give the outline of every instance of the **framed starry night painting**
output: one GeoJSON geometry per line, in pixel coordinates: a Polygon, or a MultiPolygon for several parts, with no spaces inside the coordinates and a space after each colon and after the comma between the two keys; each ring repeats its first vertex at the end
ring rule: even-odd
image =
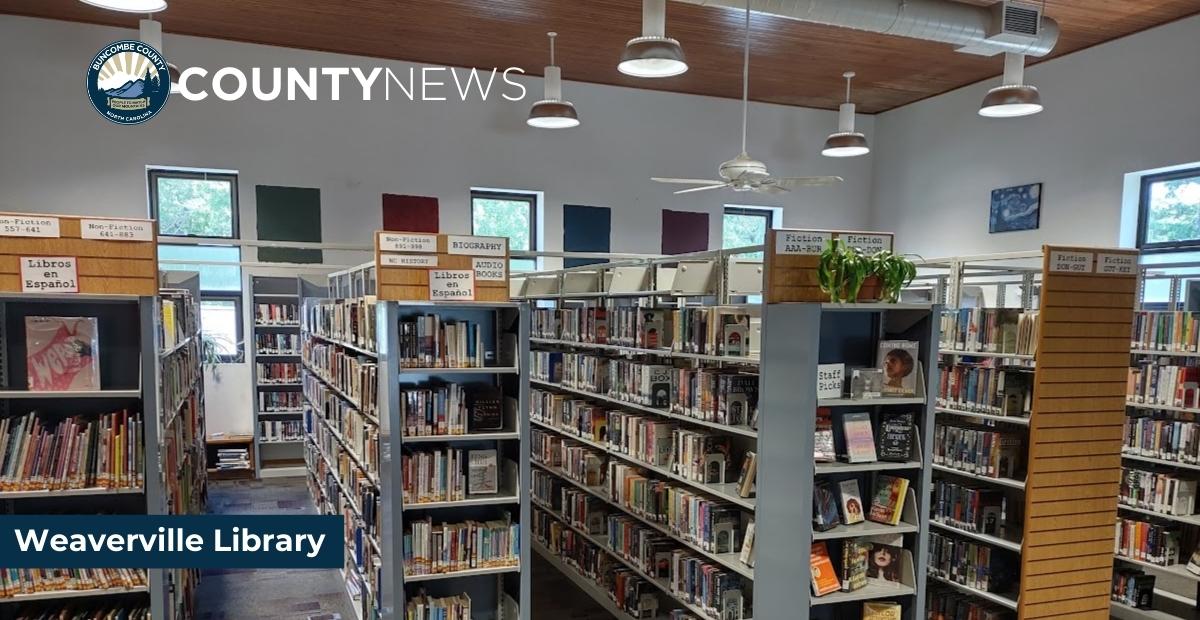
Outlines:
{"type": "Polygon", "coordinates": [[[1039,228],[1042,183],[1036,183],[993,190],[991,194],[989,233],[1034,230],[1039,228]]]}

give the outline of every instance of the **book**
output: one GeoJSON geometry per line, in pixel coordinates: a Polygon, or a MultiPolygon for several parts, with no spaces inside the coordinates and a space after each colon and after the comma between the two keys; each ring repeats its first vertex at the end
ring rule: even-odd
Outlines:
{"type": "Polygon", "coordinates": [[[468,429],[473,432],[502,430],[504,425],[503,414],[503,395],[499,387],[492,386],[475,385],[470,387],[467,391],[467,403],[469,408],[468,429]]]}
{"type": "Polygon", "coordinates": [[[882,389],[884,395],[901,396],[912,396],[916,394],[919,367],[918,358],[919,343],[915,341],[889,340],[879,341],[876,365],[884,374],[884,381],[882,389]]]}
{"type": "Polygon", "coordinates": [[[498,493],[498,468],[497,451],[493,449],[486,450],[469,450],[468,458],[467,493],[471,495],[492,494],[498,493]]]}
{"type": "Polygon", "coordinates": [[[826,482],[817,484],[814,489],[814,529],[818,531],[826,531],[835,527],[841,523],[839,517],[838,502],[831,483],[826,482]]]}
{"type": "Polygon", "coordinates": [[[810,556],[810,566],[813,594],[818,597],[840,590],[840,583],[831,561],[825,541],[819,541],[812,544],[810,556]]]}
{"type": "Polygon", "coordinates": [[[858,484],[858,480],[852,478],[839,482],[839,491],[842,510],[842,519],[848,525],[860,523],[864,521],[864,511],[858,484]]]}
{"type": "Polygon", "coordinates": [[[1186,570],[1196,575],[1200,575],[1200,548],[1198,548],[1192,552],[1186,565],[1186,570]]]}
{"type": "Polygon", "coordinates": [[[873,368],[851,368],[850,395],[851,399],[867,399],[878,398],[882,396],[882,388],[884,376],[881,370],[873,368]]]}
{"type": "Polygon", "coordinates": [[[831,409],[819,406],[816,411],[814,447],[814,462],[832,462],[836,460],[836,453],[834,441],[831,409]]]}
{"type": "Polygon", "coordinates": [[[99,363],[98,319],[94,317],[70,317],[26,316],[25,320],[26,344],[26,366],[29,391],[88,391],[101,389],[99,363]]]}
{"type": "Polygon", "coordinates": [[[842,415],[843,434],[846,446],[846,461],[852,463],[873,462],[877,460],[876,449],[870,415],[866,412],[851,412],[842,415]]]}
{"type": "Polygon", "coordinates": [[[747,451],[744,456],[737,484],[737,491],[740,497],[746,498],[751,497],[754,493],[757,469],[757,456],[755,452],[751,451],[747,451]]]}
{"type": "Polygon", "coordinates": [[[877,542],[870,542],[870,552],[867,570],[867,579],[890,585],[897,586],[901,585],[901,563],[903,559],[903,547],[877,542]]]}
{"type": "Polygon", "coordinates": [[[879,474],[876,479],[872,503],[867,516],[869,520],[880,523],[895,525],[899,523],[903,512],[903,504],[910,482],[905,478],[883,474],[879,474]]]}
{"type": "Polygon", "coordinates": [[[842,573],[841,591],[850,592],[863,588],[867,585],[867,575],[871,545],[859,539],[847,539],[843,542],[842,573]]]}
{"type": "Polygon", "coordinates": [[[914,415],[910,413],[898,413],[894,414],[885,414],[881,416],[879,428],[878,453],[879,460],[884,461],[904,462],[910,460],[912,453],[912,441],[914,426],[914,415]]]}
{"type": "Polygon", "coordinates": [[[862,616],[862,620],[902,620],[902,609],[900,604],[895,602],[881,602],[869,601],[863,603],[862,616]]]}
{"type": "Polygon", "coordinates": [[[750,567],[754,567],[754,553],[755,533],[756,527],[754,521],[750,521],[747,526],[739,556],[740,561],[750,567]]]}

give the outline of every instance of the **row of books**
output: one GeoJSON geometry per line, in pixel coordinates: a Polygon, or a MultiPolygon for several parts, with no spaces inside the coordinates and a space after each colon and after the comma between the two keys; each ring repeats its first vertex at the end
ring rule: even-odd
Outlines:
{"type": "Polygon", "coordinates": [[[1135,311],[1133,317],[1133,325],[1131,337],[1131,348],[1175,352],[1196,352],[1200,343],[1200,328],[1198,324],[1200,313],[1183,311],[1135,311]]]}
{"type": "Polygon", "coordinates": [[[299,420],[259,420],[259,439],[263,442],[289,442],[301,440],[304,435],[303,423],[299,420]]]}
{"type": "Polygon", "coordinates": [[[432,597],[422,592],[416,596],[407,599],[403,620],[471,620],[471,598],[466,594],[443,597],[432,597]]]}
{"type": "Polygon", "coordinates": [[[928,559],[930,571],[938,577],[984,592],[1009,592],[1019,574],[1019,562],[1015,554],[989,545],[938,533],[930,533],[928,559]]]}
{"type": "Polygon", "coordinates": [[[331,384],[352,400],[354,405],[367,414],[374,416],[377,409],[378,367],[374,359],[349,352],[340,347],[321,342],[309,340],[303,343],[303,357],[310,370],[315,373],[326,382],[331,384]]]}
{"type": "Polygon", "coordinates": [[[533,317],[533,333],[537,337],[598,344],[608,344],[649,349],[668,348],[672,351],[710,355],[749,356],[756,347],[751,342],[761,321],[737,309],[716,307],[676,309],[661,309],[633,306],[596,307],[536,310],[533,317]]]}
{"type": "Polygon", "coordinates": [[[300,410],[303,406],[303,393],[292,391],[260,391],[258,394],[258,410],[261,412],[272,412],[300,410]]]}
{"type": "Polygon", "coordinates": [[[932,584],[928,592],[926,602],[926,620],[1015,620],[1017,612],[946,587],[932,584]]]}
{"type": "Polygon", "coordinates": [[[293,362],[272,362],[268,363],[258,362],[256,366],[257,382],[262,385],[275,385],[300,384],[300,364],[293,362]]]}
{"type": "Polygon", "coordinates": [[[1140,570],[1124,569],[1119,568],[1113,571],[1111,599],[1112,600],[1137,609],[1152,609],[1154,601],[1155,576],[1144,573],[1140,570]]]}
{"type": "Polygon", "coordinates": [[[305,414],[308,428],[315,438],[323,441],[340,439],[364,461],[374,474],[374,464],[379,462],[379,431],[377,422],[333,392],[324,384],[310,376],[305,376],[304,395],[310,405],[305,414]],[[326,426],[331,427],[338,437],[326,437],[326,426]]]}
{"type": "Polygon", "coordinates": [[[875,477],[870,507],[865,507],[860,494],[858,480],[854,478],[842,480],[836,483],[829,481],[819,482],[814,488],[813,528],[817,531],[827,531],[843,524],[851,526],[868,521],[896,526],[900,522],[910,483],[906,478],[878,473],[875,477]]]}
{"type": "Polygon", "coordinates": [[[1147,404],[1194,408],[1200,408],[1200,360],[1187,360],[1185,365],[1177,365],[1148,360],[1139,362],[1137,367],[1130,367],[1127,384],[1127,397],[1130,401],[1147,404]]]}
{"type": "Polygon", "coordinates": [[[533,351],[531,355],[532,376],[536,379],[592,392],[639,405],[659,408],[698,419],[730,425],[757,425],[758,375],[727,370],[676,368],[669,365],[614,359],[592,354],[533,351]]]}
{"type": "Polygon", "coordinates": [[[373,482],[340,450],[332,453],[332,457],[324,456],[317,443],[306,443],[306,464],[311,473],[310,485],[319,507],[323,507],[321,514],[345,515],[347,526],[362,529],[361,533],[347,539],[347,548],[369,547],[365,540],[354,540],[366,537],[378,540],[380,520],[380,492],[373,482]]]}
{"type": "Polygon", "coordinates": [[[939,424],[935,425],[932,459],[935,464],[986,477],[1021,480],[1024,476],[1023,435],[1004,432],[981,426],[939,424]]]}
{"type": "Polygon", "coordinates": [[[1018,355],[1032,355],[1036,353],[1038,330],[1038,311],[1003,308],[963,308],[944,312],[941,318],[940,349],[970,352],[1007,353],[1018,355]]]}
{"type": "Polygon", "coordinates": [[[422,315],[401,318],[398,325],[399,343],[397,355],[401,367],[439,368],[470,368],[483,367],[487,358],[483,338],[482,326],[476,321],[446,319],[438,315],[422,315]]]}
{"type": "Polygon", "coordinates": [[[635,618],[659,618],[660,601],[658,596],[659,588],[614,559],[611,555],[588,539],[563,524],[560,517],[535,507],[532,511],[532,531],[535,539],[558,557],[567,567],[605,591],[618,608],[635,618]]]}
{"type": "Polygon", "coordinates": [[[400,417],[404,422],[404,436],[414,437],[419,436],[462,435],[469,433],[497,431],[504,429],[504,416],[505,396],[499,387],[483,383],[467,385],[451,383],[408,387],[400,390],[400,417]]]}
{"type": "Polygon", "coordinates": [[[1172,473],[1148,471],[1130,467],[1122,467],[1122,476],[1118,499],[1121,504],[1166,515],[1186,516],[1194,514],[1196,505],[1197,481],[1193,478],[1185,478],[1172,473]]]}
{"type": "Polygon", "coordinates": [[[286,304],[262,303],[253,305],[255,322],[257,324],[284,325],[299,324],[299,316],[296,303],[286,304]]]}
{"type": "Polygon", "coordinates": [[[168,356],[161,357],[159,361],[160,371],[160,400],[162,411],[166,412],[164,418],[169,418],[191,391],[201,377],[201,344],[198,339],[194,339],[168,356]]]}
{"type": "Polygon", "coordinates": [[[214,465],[219,470],[236,470],[251,469],[252,466],[249,459],[249,452],[248,448],[219,448],[217,451],[217,460],[214,465]]]}
{"type": "Polygon", "coordinates": [[[992,488],[963,484],[944,479],[937,479],[932,482],[931,519],[961,530],[1004,538],[1009,538],[1008,525],[1009,521],[1007,497],[1003,491],[992,488]]]}
{"type": "Polygon", "coordinates": [[[95,569],[45,569],[11,568],[0,571],[0,599],[30,594],[61,591],[76,591],[100,589],[145,587],[148,583],[146,571],[142,569],[115,568],[95,569]]]}
{"type": "Polygon", "coordinates": [[[643,414],[614,410],[608,412],[608,446],[610,450],[628,455],[637,460],[669,470],[685,479],[706,484],[724,484],[733,461],[729,437],[682,428],[678,424],[643,414]]]}
{"type": "Polygon", "coordinates": [[[817,408],[816,412],[814,444],[814,462],[833,462],[839,460],[851,463],[863,463],[880,461],[905,462],[913,458],[914,436],[916,428],[914,414],[910,412],[901,412],[881,414],[877,430],[869,412],[846,412],[839,415],[842,430],[840,444],[834,439],[832,410],[828,408],[817,408]]]}
{"type": "Polygon", "coordinates": [[[1118,556],[1160,566],[1174,566],[1180,564],[1184,555],[1182,547],[1183,540],[1180,525],[1164,525],[1139,519],[1122,517],[1118,519],[1115,535],[1113,553],[1118,556]]]}
{"type": "Polygon", "coordinates": [[[165,350],[170,350],[185,339],[197,333],[199,324],[198,308],[195,300],[188,289],[161,289],[160,294],[160,317],[159,330],[161,346],[165,350]]]}
{"type": "Polygon", "coordinates": [[[905,560],[902,536],[875,536],[864,538],[849,538],[841,541],[840,571],[835,569],[828,544],[824,541],[813,542],[810,553],[810,570],[812,593],[816,598],[836,592],[852,592],[863,588],[872,583],[888,587],[899,587],[902,583],[902,564],[905,560]]]}
{"type": "Polygon", "coordinates": [[[506,512],[502,518],[486,521],[468,521],[461,523],[434,523],[430,517],[406,522],[403,540],[403,563],[406,576],[413,576],[450,573],[478,568],[490,568],[513,567],[520,565],[520,528],[506,512]]]}
{"type": "Polygon", "coordinates": [[[255,334],[255,350],[260,354],[287,354],[298,353],[300,350],[300,335],[291,333],[267,332],[255,334]]]}
{"type": "Polygon", "coordinates": [[[1032,374],[1026,371],[988,366],[961,364],[941,367],[937,405],[944,407],[994,415],[1030,417],[1032,409],[1032,374]]]}
{"type": "Polygon", "coordinates": [[[473,450],[447,448],[439,450],[416,451],[402,454],[402,497],[405,505],[439,502],[460,501],[472,496],[496,494],[498,490],[498,457],[495,449],[473,450]]]}
{"type": "Polygon", "coordinates": [[[36,412],[0,419],[0,491],[66,490],[101,487],[106,489],[139,488],[143,484],[145,467],[143,422],[141,414],[122,411],[91,416],[77,416],[50,423],[36,412]]]}
{"type": "MultiPolygon", "coordinates": [[[[347,471],[354,472],[360,467],[372,478],[378,479],[379,450],[378,427],[373,424],[356,421],[361,419],[361,414],[352,409],[338,409],[346,415],[342,419],[342,425],[338,427],[336,418],[323,416],[320,412],[315,411],[311,414],[319,418],[308,422],[310,437],[329,458],[340,461],[344,458],[347,471]]],[[[340,477],[344,482],[348,477],[344,475],[340,477]]],[[[332,409],[335,403],[330,403],[328,408],[332,409]]]]}
{"type": "Polygon", "coordinates": [[[63,602],[55,601],[24,604],[15,611],[14,620],[151,620],[150,608],[147,604],[126,602],[77,601],[63,602]]]}
{"type": "Polygon", "coordinates": [[[323,299],[305,306],[305,329],[310,333],[344,342],[365,350],[374,351],[376,342],[376,299],[373,295],[364,297],[344,299],[323,299]]]}

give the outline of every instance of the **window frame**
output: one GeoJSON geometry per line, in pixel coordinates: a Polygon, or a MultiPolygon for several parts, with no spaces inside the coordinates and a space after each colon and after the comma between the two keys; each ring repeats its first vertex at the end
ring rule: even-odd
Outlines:
{"type": "Polygon", "coordinates": [[[234,303],[235,322],[235,339],[234,346],[236,350],[233,355],[217,354],[220,364],[239,364],[244,362],[246,346],[245,337],[245,320],[242,291],[232,292],[228,291],[216,292],[209,292],[201,291],[200,303],[207,301],[230,301],[234,303]]]}
{"type": "MultiPolygon", "coordinates": [[[[722,212],[722,250],[731,248],[724,248],[724,215],[731,215],[757,217],[761,217],[765,219],[767,224],[765,231],[769,231],[776,228],[776,223],[777,209],[768,207],[759,207],[740,205],[724,205],[722,212]]],[[[766,237],[764,233],[763,245],[766,245],[766,237]]]]}
{"type": "Polygon", "coordinates": [[[1188,178],[1200,178],[1200,166],[1163,173],[1142,176],[1140,181],[1136,244],[1139,249],[1146,253],[1159,253],[1189,251],[1200,251],[1200,221],[1197,222],[1197,233],[1195,238],[1187,240],[1149,243],[1145,240],[1150,216],[1149,209],[1151,187],[1156,183],[1188,178]]]}
{"type": "MultiPolygon", "coordinates": [[[[476,199],[488,199],[525,202],[529,210],[529,229],[530,249],[515,251],[532,252],[537,252],[540,248],[538,233],[538,226],[540,193],[531,192],[479,189],[472,188],[470,192],[470,218],[472,235],[478,235],[475,226],[474,211],[476,199]]],[[[533,263],[532,272],[541,268],[541,257],[534,258],[510,257],[508,267],[511,274],[514,270],[513,265],[519,261],[529,261],[533,263]]],[[[513,250],[510,239],[509,248],[510,254],[513,250]]]]}
{"type": "Polygon", "coordinates": [[[197,170],[185,170],[158,168],[149,168],[147,174],[150,218],[158,221],[159,212],[158,179],[172,179],[225,181],[230,183],[231,199],[231,236],[176,235],[164,234],[160,231],[158,236],[176,238],[213,239],[228,239],[233,240],[240,239],[240,212],[238,178],[238,174],[231,172],[208,172],[197,170]]]}

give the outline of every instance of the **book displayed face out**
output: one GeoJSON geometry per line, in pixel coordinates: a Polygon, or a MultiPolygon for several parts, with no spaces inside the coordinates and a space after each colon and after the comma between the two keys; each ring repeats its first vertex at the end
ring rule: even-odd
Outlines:
{"type": "Polygon", "coordinates": [[[918,359],[919,345],[916,341],[886,340],[878,343],[877,366],[883,373],[883,383],[882,390],[885,395],[912,396],[916,394],[919,364],[918,359]]]}

